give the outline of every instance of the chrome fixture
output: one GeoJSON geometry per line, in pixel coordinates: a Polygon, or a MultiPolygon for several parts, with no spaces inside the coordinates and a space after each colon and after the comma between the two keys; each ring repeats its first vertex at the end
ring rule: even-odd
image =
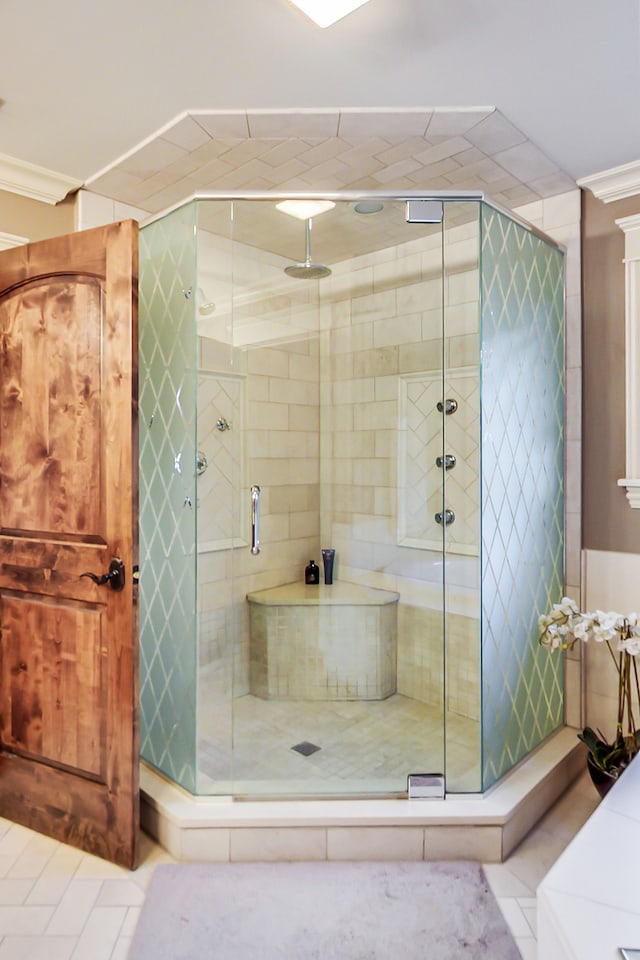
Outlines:
{"type": "Polygon", "coordinates": [[[231,424],[225,418],[221,417],[217,420],[216,425],[217,429],[222,432],[223,431],[231,430],[231,424]]]}
{"type": "Polygon", "coordinates": [[[208,299],[203,289],[198,287],[198,312],[200,316],[205,317],[211,316],[215,312],[216,306],[215,302],[208,299]]]}
{"type": "Polygon", "coordinates": [[[252,539],[251,552],[254,556],[260,553],[259,525],[260,525],[260,487],[254,484],[251,488],[251,521],[252,539]]]}
{"type": "Polygon", "coordinates": [[[443,774],[439,773],[423,773],[421,774],[409,774],[407,780],[407,789],[408,799],[445,799],[445,778],[443,774]]]}
{"type": "Polygon", "coordinates": [[[437,523],[445,526],[453,523],[455,519],[455,515],[453,511],[446,508],[444,512],[437,512],[434,516],[437,523]]]}
{"type": "Polygon", "coordinates": [[[456,466],[456,459],[455,455],[449,454],[445,454],[447,455],[437,457],[435,462],[437,467],[440,468],[444,467],[445,471],[451,469],[456,466]]]}
{"type": "Polygon", "coordinates": [[[331,274],[330,268],[312,261],[311,252],[311,240],[312,218],[306,220],[306,253],[304,262],[299,262],[286,267],[284,269],[285,274],[297,279],[317,279],[325,277],[331,274]]]}
{"type": "Polygon", "coordinates": [[[198,451],[197,454],[196,464],[197,470],[197,475],[200,476],[205,472],[208,466],[208,462],[206,456],[202,451],[198,451]]]}
{"type": "Polygon", "coordinates": [[[419,199],[412,199],[407,201],[406,206],[406,222],[411,223],[438,224],[443,223],[444,209],[443,202],[439,200],[419,199]]]}
{"type": "Polygon", "coordinates": [[[456,400],[450,398],[445,400],[444,405],[440,400],[437,404],[437,408],[438,412],[442,413],[444,411],[448,415],[454,413],[458,408],[458,404],[456,400]]]}

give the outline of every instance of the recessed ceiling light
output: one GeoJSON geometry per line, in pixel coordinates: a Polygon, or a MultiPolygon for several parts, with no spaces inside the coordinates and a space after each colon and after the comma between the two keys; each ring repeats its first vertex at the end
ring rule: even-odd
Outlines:
{"type": "Polygon", "coordinates": [[[367,0],[292,0],[290,1],[319,26],[324,28],[331,25],[364,4],[367,0]]]}
{"type": "Polygon", "coordinates": [[[286,200],[276,204],[276,208],[282,212],[302,220],[308,220],[309,218],[316,217],[325,212],[335,207],[335,202],[326,200],[286,200]]]}
{"type": "Polygon", "coordinates": [[[357,213],[365,215],[373,214],[382,211],[384,205],[380,202],[374,201],[360,201],[354,205],[354,209],[357,213]]]}

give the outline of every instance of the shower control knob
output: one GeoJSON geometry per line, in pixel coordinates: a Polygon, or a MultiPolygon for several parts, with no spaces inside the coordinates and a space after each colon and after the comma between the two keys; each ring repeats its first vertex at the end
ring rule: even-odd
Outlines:
{"type": "Polygon", "coordinates": [[[449,454],[445,454],[447,455],[437,457],[435,462],[437,467],[440,468],[444,467],[447,470],[452,469],[456,464],[456,459],[455,455],[449,454]]]}
{"type": "Polygon", "coordinates": [[[449,398],[444,401],[444,403],[440,400],[437,404],[437,408],[438,412],[442,413],[443,412],[448,415],[454,413],[458,407],[458,402],[454,399],[449,398]]]}
{"type": "Polygon", "coordinates": [[[445,526],[453,523],[455,519],[455,515],[453,511],[447,508],[444,512],[437,512],[434,517],[437,523],[445,526]]]}

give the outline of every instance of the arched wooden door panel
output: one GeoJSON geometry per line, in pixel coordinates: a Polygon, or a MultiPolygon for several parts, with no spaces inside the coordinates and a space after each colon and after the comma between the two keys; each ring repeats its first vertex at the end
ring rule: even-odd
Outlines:
{"type": "Polygon", "coordinates": [[[137,224],[128,221],[4,251],[0,260],[0,815],[128,867],[136,864],[138,842],[138,673],[136,601],[132,573],[137,561],[137,224]],[[122,562],[125,577],[102,580],[114,558],[122,562]]]}

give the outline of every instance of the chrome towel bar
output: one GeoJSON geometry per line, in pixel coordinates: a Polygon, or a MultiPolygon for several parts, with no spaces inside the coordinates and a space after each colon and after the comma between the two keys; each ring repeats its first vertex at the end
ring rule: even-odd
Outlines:
{"type": "Polygon", "coordinates": [[[260,515],[260,487],[254,484],[251,488],[251,554],[256,555],[260,553],[260,541],[259,537],[260,515]]]}

